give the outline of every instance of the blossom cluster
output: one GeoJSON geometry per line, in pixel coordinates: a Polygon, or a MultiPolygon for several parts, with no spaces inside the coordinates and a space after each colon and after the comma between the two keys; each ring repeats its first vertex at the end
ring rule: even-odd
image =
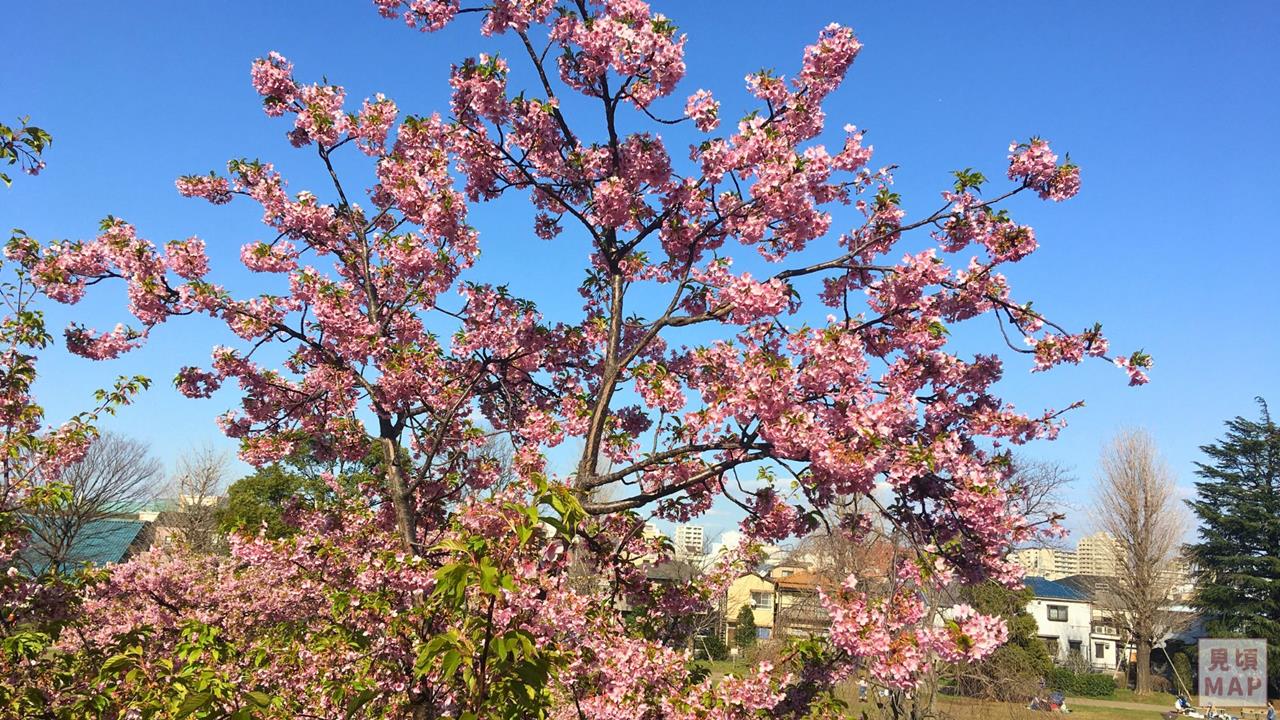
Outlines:
{"type": "Polygon", "coordinates": [[[1046,140],[1034,137],[1029,143],[1011,143],[1009,150],[1010,166],[1008,172],[1010,179],[1020,180],[1034,189],[1042,198],[1057,201],[1065,200],[1075,196],[1080,190],[1080,169],[1069,162],[1059,165],[1057,155],[1051,151],[1046,140]]]}

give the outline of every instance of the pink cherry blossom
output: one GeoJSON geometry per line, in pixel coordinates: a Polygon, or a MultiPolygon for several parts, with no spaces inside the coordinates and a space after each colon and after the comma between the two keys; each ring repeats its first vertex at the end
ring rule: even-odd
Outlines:
{"type": "Polygon", "coordinates": [[[685,109],[685,116],[693,120],[698,129],[704,132],[714,131],[719,124],[719,103],[715,100],[710,92],[705,90],[700,90],[689,97],[685,109]]]}
{"type": "Polygon", "coordinates": [[[206,176],[183,176],[176,181],[176,185],[180,193],[186,197],[197,197],[205,199],[216,205],[227,204],[232,198],[230,184],[226,179],[212,175],[206,176]]]}

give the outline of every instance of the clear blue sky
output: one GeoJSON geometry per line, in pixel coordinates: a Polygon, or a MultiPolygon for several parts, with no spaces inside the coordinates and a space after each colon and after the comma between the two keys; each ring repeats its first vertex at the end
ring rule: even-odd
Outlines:
{"type": "MultiPolygon", "coordinates": [[[[730,118],[746,107],[742,77],[763,66],[793,73],[804,45],[829,21],[852,25],[865,45],[848,81],[826,106],[832,129],[850,122],[869,129],[878,164],[898,163],[898,189],[914,213],[933,209],[950,170],[969,165],[1001,177],[1008,142],[1038,133],[1083,166],[1083,191],[1072,203],[1019,203],[1017,217],[1036,226],[1043,249],[1011,274],[1016,288],[1071,328],[1102,320],[1115,349],[1144,348],[1156,358],[1150,386],[1129,390],[1121,372],[1099,363],[1031,377],[1015,360],[1000,388],[1026,410],[1086,400],[1058,442],[1033,447],[1032,454],[1070,464],[1080,477],[1076,499],[1088,500],[1098,448],[1120,426],[1144,426],[1153,433],[1184,483],[1189,484],[1197,446],[1216,438],[1226,417],[1255,413],[1254,395],[1280,402],[1277,292],[1280,130],[1280,3],[1067,3],[707,2],[658,4],[688,35],[688,74],[679,98],[702,86],[718,92],[730,118]]],[[[381,91],[415,114],[446,109],[448,65],[478,51],[509,46],[480,38],[473,17],[442,33],[425,36],[379,18],[369,1],[69,2],[19,3],[6,8],[7,59],[0,67],[0,115],[29,114],[56,136],[47,172],[0,193],[0,228],[17,226],[44,240],[88,236],[106,213],[127,218],[156,243],[197,233],[210,244],[216,274],[234,288],[250,287],[234,260],[241,244],[264,236],[252,206],[213,207],[178,197],[172,183],[179,174],[219,168],[232,156],[275,161],[297,190],[320,187],[313,158],[287,146],[284,123],[264,117],[248,80],[249,61],[274,49],[294,60],[299,78],[343,83],[354,100],[381,91]]],[[[210,323],[193,322],[162,328],[148,349],[109,364],[52,356],[39,389],[54,419],[81,406],[89,391],[121,373],[146,373],[157,385],[110,426],[148,441],[168,464],[187,446],[218,439],[211,419],[234,402],[227,390],[210,401],[185,401],[168,384],[178,366],[207,360],[209,345],[228,340],[210,323]]],[[[522,201],[479,209],[473,214],[486,254],[477,272],[485,279],[504,279],[553,317],[577,317],[582,245],[536,242],[522,201]]],[[[119,288],[91,295],[90,319],[102,324],[124,319],[119,288]]],[[[59,309],[50,319],[60,329],[69,317],[59,309]]]]}

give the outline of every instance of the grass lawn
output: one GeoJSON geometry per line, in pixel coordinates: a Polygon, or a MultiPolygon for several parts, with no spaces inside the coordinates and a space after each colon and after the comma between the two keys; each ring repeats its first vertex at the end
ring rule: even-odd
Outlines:
{"type": "Polygon", "coordinates": [[[1174,695],[1162,692],[1153,692],[1146,695],[1138,695],[1126,688],[1122,688],[1115,691],[1112,695],[1096,698],[1100,700],[1105,700],[1165,706],[1170,709],[1176,699],[1174,695]]]}
{"type": "Polygon", "coordinates": [[[1148,711],[1086,706],[1074,704],[1068,698],[1068,705],[1072,712],[1068,715],[1054,714],[1029,710],[1024,705],[1018,704],[982,701],[965,698],[947,697],[940,697],[938,703],[940,715],[957,720],[980,720],[984,718],[991,718],[995,720],[1051,720],[1055,718],[1079,717],[1085,720],[1156,720],[1164,709],[1155,707],[1148,711]]]}
{"type": "Polygon", "coordinates": [[[748,671],[752,666],[747,663],[737,660],[725,660],[707,661],[698,661],[698,665],[708,667],[713,677],[717,678],[730,673],[741,675],[748,671]]]}

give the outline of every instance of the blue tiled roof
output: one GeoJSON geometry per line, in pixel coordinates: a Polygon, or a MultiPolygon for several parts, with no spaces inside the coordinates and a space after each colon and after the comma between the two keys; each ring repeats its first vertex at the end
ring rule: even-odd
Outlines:
{"type": "MultiPolygon", "coordinates": [[[[101,565],[123,561],[129,549],[147,524],[143,521],[128,519],[102,519],[87,523],[78,536],[69,554],[68,566],[77,567],[85,563],[101,565]]],[[[33,537],[32,542],[23,552],[34,572],[39,574],[47,570],[47,563],[43,557],[39,547],[40,541],[33,537]]]]}
{"type": "Polygon", "coordinates": [[[1025,585],[1032,590],[1036,598],[1055,599],[1082,602],[1089,602],[1089,597],[1073,587],[1041,577],[1026,577],[1024,581],[1025,585]]]}

